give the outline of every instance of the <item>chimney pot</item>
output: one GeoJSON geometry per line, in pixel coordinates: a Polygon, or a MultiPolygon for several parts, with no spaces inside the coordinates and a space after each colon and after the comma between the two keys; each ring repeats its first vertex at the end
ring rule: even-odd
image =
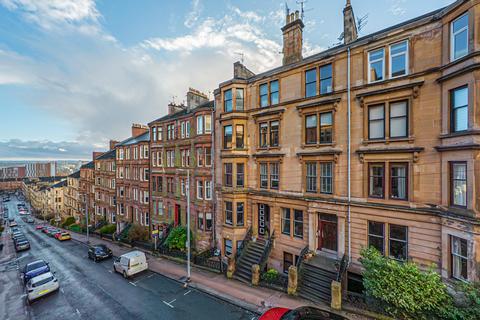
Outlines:
{"type": "Polygon", "coordinates": [[[287,24],[282,28],[283,36],[283,65],[287,65],[293,63],[301,61],[303,59],[302,55],[303,43],[303,31],[304,25],[299,15],[298,9],[294,14],[293,12],[287,16],[287,24]]]}

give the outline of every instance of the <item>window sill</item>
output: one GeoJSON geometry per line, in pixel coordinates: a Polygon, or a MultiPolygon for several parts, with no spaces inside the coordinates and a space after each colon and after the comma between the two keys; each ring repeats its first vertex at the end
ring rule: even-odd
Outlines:
{"type": "Polygon", "coordinates": [[[333,142],[326,143],[322,143],[302,144],[302,146],[300,147],[308,149],[309,148],[316,148],[329,147],[333,147],[337,144],[336,143],[332,141],[333,142]]]}
{"type": "Polygon", "coordinates": [[[462,137],[472,135],[480,135],[480,130],[478,129],[469,129],[460,132],[456,132],[444,134],[442,134],[438,137],[441,139],[445,139],[458,137],[462,137]]]}
{"type": "Polygon", "coordinates": [[[279,150],[282,148],[279,146],[268,146],[266,147],[258,147],[257,150],[260,151],[267,151],[271,150],[276,151],[274,150],[279,150]]]}
{"type": "Polygon", "coordinates": [[[362,144],[365,145],[371,144],[380,143],[388,144],[398,142],[404,142],[413,143],[415,138],[414,136],[408,136],[410,137],[391,138],[373,139],[366,139],[362,141],[362,144]]]}

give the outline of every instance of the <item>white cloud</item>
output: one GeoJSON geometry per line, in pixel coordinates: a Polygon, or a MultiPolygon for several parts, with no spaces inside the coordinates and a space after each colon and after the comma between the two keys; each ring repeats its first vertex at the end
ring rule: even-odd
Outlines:
{"type": "Polygon", "coordinates": [[[192,0],[192,7],[191,11],[187,14],[186,19],[184,23],[185,26],[189,28],[193,27],[194,25],[197,21],[198,20],[202,10],[203,9],[200,3],[200,0],[192,0]]]}
{"type": "Polygon", "coordinates": [[[281,60],[280,50],[282,49],[280,44],[273,40],[269,39],[263,31],[263,18],[252,12],[243,12],[239,9],[235,7],[231,7],[232,14],[228,14],[220,19],[206,18],[188,34],[173,38],[152,38],[144,41],[141,46],[147,49],[152,49],[160,51],[164,51],[177,52],[183,55],[187,55],[193,52],[197,53],[200,50],[213,49],[223,53],[230,60],[238,59],[238,53],[241,52],[245,55],[245,62],[250,68],[260,71],[268,69],[278,65],[281,60]]]}
{"type": "Polygon", "coordinates": [[[84,21],[96,22],[100,16],[100,15],[96,8],[94,0],[0,0],[0,4],[4,5],[8,9],[12,11],[18,11],[28,20],[37,24],[45,29],[50,29],[61,24],[78,23],[84,21]]]}
{"type": "Polygon", "coordinates": [[[397,16],[401,16],[405,14],[406,13],[406,9],[404,6],[404,5],[406,2],[406,0],[390,0],[391,5],[390,6],[389,10],[393,15],[397,16]]]}

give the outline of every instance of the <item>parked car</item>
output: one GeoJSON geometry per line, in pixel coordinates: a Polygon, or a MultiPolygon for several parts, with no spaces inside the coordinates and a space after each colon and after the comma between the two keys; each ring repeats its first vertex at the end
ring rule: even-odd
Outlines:
{"type": "Polygon", "coordinates": [[[53,233],[53,237],[57,239],[58,239],[58,237],[64,232],[61,230],[55,230],[53,233]]]}
{"type": "Polygon", "coordinates": [[[27,301],[30,303],[35,300],[40,298],[50,293],[57,291],[59,288],[59,283],[57,278],[50,272],[47,272],[40,275],[34,277],[28,281],[26,286],[27,294],[27,301]]]}
{"type": "Polygon", "coordinates": [[[17,222],[15,221],[11,221],[10,223],[10,227],[18,226],[17,222]]]}
{"type": "Polygon", "coordinates": [[[27,223],[32,224],[35,222],[33,218],[32,217],[28,217],[26,220],[27,223]]]}
{"type": "Polygon", "coordinates": [[[293,309],[277,307],[268,310],[257,320],[345,320],[349,319],[338,314],[313,307],[306,306],[293,309]]]}
{"type": "Polygon", "coordinates": [[[14,222],[15,221],[14,217],[9,217],[9,222],[14,222]]]}
{"type": "Polygon", "coordinates": [[[26,250],[30,249],[30,244],[28,240],[26,239],[22,240],[20,240],[16,241],[15,245],[15,249],[17,252],[26,250]]]}
{"type": "Polygon", "coordinates": [[[27,264],[24,269],[22,275],[24,279],[25,284],[26,283],[31,279],[37,276],[51,271],[48,263],[43,260],[37,260],[35,261],[27,264]]]}
{"type": "Polygon", "coordinates": [[[22,235],[19,235],[13,238],[13,240],[14,244],[15,244],[20,241],[27,240],[25,236],[26,235],[20,234],[22,235]]]}
{"type": "Polygon", "coordinates": [[[57,238],[60,242],[61,241],[71,240],[71,235],[67,232],[66,232],[59,233],[61,234],[57,236],[57,238]]]}
{"type": "Polygon", "coordinates": [[[112,257],[112,252],[107,246],[100,244],[101,245],[96,245],[89,247],[88,252],[88,258],[91,259],[96,262],[102,260],[112,257]]]}
{"type": "Polygon", "coordinates": [[[114,260],[113,268],[115,272],[121,273],[125,279],[135,274],[139,273],[148,269],[148,266],[145,253],[141,252],[142,251],[135,250],[122,255],[114,260]]]}
{"type": "Polygon", "coordinates": [[[47,234],[48,236],[53,237],[56,235],[54,234],[61,232],[60,230],[56,229],[51,229],[47,234]]]}
{"type": "Polygon", "coordinates": [[[15,231],[11,234],[13,235],[11,236],[13,240],[15,237],[22,236],[23,236],[23,232],[19,231],[15,231]]]}
{"type": "Polygon", "coordinates": [[[46,227],[43,225],[36,225],[35,229],[38,230],[42,230],[46,227]]]}

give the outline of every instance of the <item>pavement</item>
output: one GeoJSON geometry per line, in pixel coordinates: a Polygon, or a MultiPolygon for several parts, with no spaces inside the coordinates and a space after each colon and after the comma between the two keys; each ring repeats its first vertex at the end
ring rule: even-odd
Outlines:
{"type": "MultiPolygon", "coordinates": [[[[255,313],[260,314],[273,307],[281,307],[293,309],[308,305],[329,311],[333,310],[326,304],[314,304],[307,300],[298,297],[294,297],[282,292],[262,287],[254,287],[233,279],[228,279],[222,274],[207,271],[203,269],[193,266],[191,272],[191,280],[189,287],[197,289],[240,306],[255,313]]],[[[140,248],[135,248],[146,253],[150,270],[177,281],[184,281],[186,277],[186,264],[182,263],[178,263],[169,259],[152,255],[151,253],[140,248]]],[[[88,241],[92,244],[105,244],[113,251],[114,255],[118,256],[133,249],[111,241],[90,236],[88,241]]],[[[350,312],[337,312],[351,319],[367,319],[367,317],[350,312]]],[[[87,243],[86,234],[71,233],[73,239],[82,243],[87,243]]]]}
{"type": "MultiPolygon", "coordinates": [[[[160,319],[252,319],[256,317],[255,313],[193,287],[184,288],[182,284],[175,280],[153,271],[149,270],[127,280],[123,279],[122,275],[114,273],[111,259],[96,263],[88,259],[86,245],[78,241],[67,241],[61,242],[44,234],[31,225],[24,223],[19,217],[16,208],[16,202],[13,198],[8,205],[10,214],[14,213],[18,224],[30,241],[31,249],[14,255],[14,251],[5,251],[0,254],[1,259],[9,265],[16,260],[20,269],[28,262],[39,259],[48,261],[60,284],[60,290],[29,305],[25,304],[24,291],[18,268],[9,266],[8,277],[0,276],[0,319],[11,320],[36,319],[47,320],[60,318],[65,319],[160,319]]],[[[109,244],[116,256],[126,249],[109,244]]],[[[12,242],[8,235],[1,239],[11,247],[12,242]]],[[[149,263],[157,265],[150,256],[149,263]]]]}

